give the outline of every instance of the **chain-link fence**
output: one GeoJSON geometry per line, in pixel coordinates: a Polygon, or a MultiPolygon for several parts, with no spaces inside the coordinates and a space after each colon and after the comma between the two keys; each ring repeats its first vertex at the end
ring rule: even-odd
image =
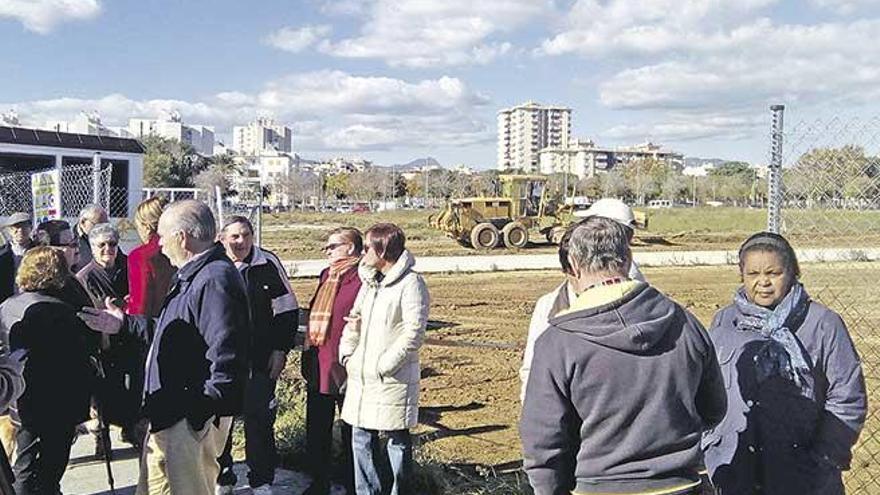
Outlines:
{"type": "Polygon", "coordinates": [[[809,294],[841,315],[845,321],[861,357],[869,395],[869,411],[866,424],[854,452],[852,467],[845,477],[848,494],[880,494],[880,413],[875,406],[880,399],[880,292],[875,285],[880,278],[880,181],[880,119],[840,119],[808,121],[782,127],[782,107],[774,107],[774,129],[771,148],[770,207],[767,220],[771,229],[777,228],[800,250],[819,263],[802,266],[804,284],[809,294]]]}
{"type": "MultiPolygon", "coordinates": [[[[91,163],[64,165],[61,170],[60,181],[61,216],[67,218],[76,218],[82,208],[90,204],[98,204],[109,210],[111,209],[111,198],[114,194],[111,189],[112,166],[103,167],[95,174],[91,163]]],[[[34,209],[31,179],[33,174],[54,170],[53,168],[28,171],[12,171],[0,169],[0,216],[7,216],[15,212],[33,213],[34,209]]],[[[126,196],[122,193],[122,198],[127,202],[126,196]]]]}
{"type": "Polygon", "coordinates": [[[242,202],[233,202],[219,194],[219,202],[218,197],[219,191],[212,191],[196,188],[144,188],[143,193],[144,199],[158,195],[162,196],[171,202],[188,199],[194,199],[204,202],[209,205],[219,226],[222,226],[226,218],[235,215],[247,217],[254,227],[256,243],[260,246],[262,226],[262,211],[264,207],[260,196],[255,196],[254,204],[242,202]]]}

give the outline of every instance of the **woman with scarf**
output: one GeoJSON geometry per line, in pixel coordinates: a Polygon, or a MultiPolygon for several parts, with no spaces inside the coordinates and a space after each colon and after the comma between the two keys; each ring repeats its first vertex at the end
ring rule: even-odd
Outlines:
{"type": "MultiPolygon", "coordinates": [[[[327,256],[330,266],[322,271],[318,288],[311,302],[306,347],[302,360],[302,372],[308,383],[306,424],[307,430],[307,450],[314,481],[306,495],[326,495],[330,494],[332,432],[336,409],[342,407],[347,376],[345,369],[339,362],[338,355],[339,344],[346,317],[351,310],[361,286],[357,270],[363,248],[362,234],[357,229],[342,227],[330,232],[327,243],[323,249],[327,256]]],[[[348,494],[353,495],[353,467],[350,447],[351,443],[351,427],[342,422],[342,481],[348,494]]]]}
{"type": "Polygon", "coordinates": [[[728,411],[720,424],[704,434],[702,444],[709,473],[719,495],[796,494],[836,495],[845,493],[840,473],[850,467],[851,451],[865,421],[867,401],[864,379],[858,355],[841,316],[811,298],[799,281],[800,272],[795,253],[785,237],[763,231],[748,238],[739,250],[739,267],[742,285],[735,293],[733,303],[716,314],[709,334],[716,349],[728,394],[728,411]]]}

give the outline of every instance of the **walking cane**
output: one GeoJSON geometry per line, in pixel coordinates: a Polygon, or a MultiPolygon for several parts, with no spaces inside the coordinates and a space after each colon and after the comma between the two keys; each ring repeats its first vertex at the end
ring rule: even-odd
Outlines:
{"type": "MultiPolygon", "coordinates": [[[[95,394],[95,405],[100,432],[99,439],[103,447],[106,472],[111,495],[116,495],[112,470],[112,449],[109,426],[105,420],[102,399],[98,396],[101,394],[95,394]]],[[[105,380],[105,373],[101,361],[95,356],[91,356],[92,363],[95,367],[99,380],[105,380]]]]}

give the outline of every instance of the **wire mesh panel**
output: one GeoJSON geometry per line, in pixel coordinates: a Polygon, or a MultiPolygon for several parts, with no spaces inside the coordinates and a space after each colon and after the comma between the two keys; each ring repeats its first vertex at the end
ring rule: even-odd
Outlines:
{"type": "MultiPolygon", "coordinates": [[[[76,218],[84,207],[90,204],[98,204],[107,209],[110,204],[112,167],[108,166],[94,174],[91,163],[65,165],[61,170],[61,183],[60,187],[62,216],[68,218],[76,218]]],[[[33,171],[8,171],[0,170],[0,216],[7,216],[15,212],[33,213],[33,198],[31,186],[31,174],[55,169],[47,168],[33,171]]]]}
{"type": "Polygon", "coordinates": [[[880,494],[880,411],[875,407],[880,398],[880,291],[877,287],[880,276],[880,262],[876,261],[880,240],[880,119],[835,119],[806,121],[786,126],[780,155],[782,187],[775,206],[780,208],[781,231],[798,250],[812,249],[811,258],[821,262],[806,264],[802,267],[804,285],[810,295],[842,316],[861,356],[869,397],[868,419],[854,452],[852,468],[845,476],[848,494],[880,494]]]}

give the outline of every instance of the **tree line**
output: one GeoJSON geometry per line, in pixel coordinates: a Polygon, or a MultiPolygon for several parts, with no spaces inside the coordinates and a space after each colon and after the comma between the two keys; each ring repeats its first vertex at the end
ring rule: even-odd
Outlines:
{"type": "MultiPolygon", "coordinates": [[[[313,196],[323,200],[380,201],[407,198],[425,198],[435,201],[460,197],[497,195],[500,189],[497,170],[489,170],[466,174],[444,169],[405,174],[390,168],[375,167],[350,173],[327,174],[296,170],[287,177],[265,186],[263,191],[234,191],[229,179],[232,175],[244,173],[230,155],[199,156],[189,144],[150,135],[142,141],[147,151],[144,158],[144,187],[195,187],[213,190],[216,185],[228,195],[259,194],[285,194],[303,204],[313,196]]],[[[709,169],[705,176],[687,176],[678,168],[655,159],[639,159],[622,164],[609,171],[579,180],[574,176],[559,173],[548,176],[547,192],[561,200],[562,196],[617,197],[636,205],[644,205],[655,198],[674,202],[703,204],[712,201],[733,205],[763,205],[767,199],[767,180],[746,162],[730,161],[709,169]]],[[[839,148],[817,147],[801,155],[782,171],[785,196],[788,201],[862,203],[880,196],[880,157],[867,155],[863,147],[848,145],[839,148]]]]}

